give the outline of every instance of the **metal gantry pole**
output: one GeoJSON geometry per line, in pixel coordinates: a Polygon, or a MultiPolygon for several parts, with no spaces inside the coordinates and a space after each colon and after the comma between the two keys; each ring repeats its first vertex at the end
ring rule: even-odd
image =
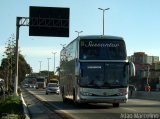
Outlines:
{"type": "Polygon", "coordinates": [[[16,50],[15,54],[16,58],[14,59],[16,60],[15,64],[16,62],[15,67],[15,74],[14,78],[15,76],[14,83],[14,95],[18,96],[17,90],[18,88],[18,67],[19,55],[18,46],[19,48],[18,44],[19,38],[19,30],[20,26],[19,23],[21,19],[20,17],[17,17],[16,22],[16,50]]]}
{"type": "MultiPolygon", "coordinates": [[[[15,67],[14,82],[14,95],[18,96],[17,90],[18,88],[18,67],[19,55],[18,46],[19,36],[19,32],[20,26],[27,26],[42,27],[57,27],[57,24],[56,25],[54,24],[49,25],[51,26],[47,25],[52,22],[52,23],[57,21],[57,19],[43,18],[37,18],[21,17],[17,17],[16,20],[16,44],[15,59],[15,67]],[[42,22],[46,24],[41,24],[42,22]]],[[[60,28],[67,28],[69,27],[65,25],[67,24],[61,24],[62,22],[66,22],[64,23],[68,22],[68,19],[60,19],[61,22],[58,25],[60,28]]]]}

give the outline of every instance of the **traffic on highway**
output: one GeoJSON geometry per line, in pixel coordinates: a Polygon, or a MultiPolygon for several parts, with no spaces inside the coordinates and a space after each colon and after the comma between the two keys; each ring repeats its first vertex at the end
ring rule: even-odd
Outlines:
{"type": "Polygon", "coordinates": [[[160,51],[159,42],[160,37],[159,33],[160,29],[160,17],[159,13],[160,9],[160,0],[151,1],[141,0],[128,1],[100,0],[96,1],[88,0],[83,1],[79,0],[31,0],[27,1],[23,0],[2,0],[0,6],[1,21],[0,24],[2,30],[0,37],[0,118],[7,118],[11,116],[23,119],[29,118],[34,119],[160,119],[160,51]],[[22,28],[27,27],[27,29],[22,28]]]}
{"type": "MultiPolygon", "coordinates": [[[[24,97],[25,101],[29,103],[29,100],[31,100],[30,95],[29,97],[25,97],[28,96],[30,94],[35,97],[38,101],[42,102],[43,108],[48,108],[47,111],[48,115],[56,115],[52,113],[54,112],[60,116],[57,118],[61,118],[60,119],[64,117],[70,119],[70,118],[75,119],[98,119],[96,118],[103,119],[120,119],[118,118],[125,119],[131,119],[129,118],[136,119],[159,119],[160,117],[160,101],[156,100],[152,100],[133,98],[129,99],[127,103],[122,103],[119,108],[115,108],[111,106],[113,105],[106,103],[91,103],[79,105],[75,105],[73,101],[69,101],[65,103],[64,104],[61,95],[51,94],[53,95],[46,95],[44,89],[39,89],[39,90],[32,88],[26,88],[24,89],[23,89],[22,93],[24,97]]],[[[39,114],[39,118],[41,117],[40,115],[46,114],[41,109],[39,112],[36,110],[34,110],[33,104],[28,104],[28,108],[30,109],[30,113],[32,116],[33,117],[38,117],[39,114]]],[[[34,103],[37,102],[34,98],[34,103]]],[[[47,117],[45,117],[49,119],[51,118],[47,117]]]]}

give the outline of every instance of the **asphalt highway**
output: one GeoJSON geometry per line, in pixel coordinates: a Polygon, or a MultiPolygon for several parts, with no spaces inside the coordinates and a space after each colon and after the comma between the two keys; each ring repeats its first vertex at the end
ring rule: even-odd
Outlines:
{"type": "Polygon", "coordinates": [[[120,108],[115,108],[110,104],[103,103],[91,104],[87,104],[79,106],[75,106],[73,102],[71,100],[67,103],[63,103],[62,100],[61,95],[52,94],[48,95],[45,94],[45,90],[41,89],[39,90],[31,88],[26,89],[29,92],[23,91],[24,97],[24,98],[27,102],[31,114],[33,119],[35,119],[35,117],[40,116],[40,117],[44,116],[43,119],[51,119],[49,118],[58,119],[63,118],[82,119],[131,119],[160,119],[160,101],[139,99],[131,99],[126,103],[120,104],[120,108]],[[34,97],[27,99],[27,95],[29,95],[30,94],[34,97]],[[31,99],[32,104],[29,104],[31,99]],[[35,104],[35,108],[33,107],[35,104]],[[39,105],[39,107],[36,106],[39,105]]]}

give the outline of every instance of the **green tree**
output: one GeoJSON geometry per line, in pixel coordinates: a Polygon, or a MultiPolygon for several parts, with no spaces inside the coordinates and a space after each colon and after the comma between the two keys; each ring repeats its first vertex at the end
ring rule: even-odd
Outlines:
{"type": "MultiPolygon", "coordinates": [[[[12,87],[13,87],[13,83],[15,71],[15,56],[16,58],[15,51],[16,44],[15,43],[15,39],[14,35],[11,35],[8,40],[6,44],[7,46],[5,47],[4,58],[2,60],[0,68],[0,78],[4,79],[5,81],[5,85],[7,90],[12,87]]],[[[32,72],[32,70],[30,66],[26,61],[24,58],[24,57],[19,51],[19,65],[18,63],[19,71],[18,75],[19,79],[19,83],[25,78],[26,74],[28,74],[32,72]]]]}
{"type": "Polygon", "coordinates": [[[3,56],[4,58],[2,60],[0,70],[0,77],[4,79],[5,79],[5,87],[7,91],[8,89],[9,91],[10,87],[12,87],[13,82],[12,78],[13,80],[14,65],[15,60],[14,59],[15,40],[14,40],[15,38],[13,34],[12,33],[11,37],[9,37],[6,44],[5,51],[3,56]]]}
{"type": "Polygon", "coordinates": [[[25,78],[26,74],[30,74],[32,71],[31,67],[30,66],[26,61],[27,60],[25,60],[23,55],[19,54],[19,61],[18,68],[19,68],[18,72],[19,70],[18,75],[19,79],[19,83],[23,81],[25,78]]]}

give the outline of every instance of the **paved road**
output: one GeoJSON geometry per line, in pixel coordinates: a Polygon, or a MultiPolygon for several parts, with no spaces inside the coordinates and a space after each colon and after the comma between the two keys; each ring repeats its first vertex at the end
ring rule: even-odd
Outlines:
{"type": "Polygon", "coordinates": [[[33,119],[63,119],[53,111],[47,108],[42,101],[36,99],[34,96],[23,90],[22,91],[23,97],[25,101],[28,106],[28,109],[30,114],[30,118],[33,119]]]}
{"type": "Polygon", "coordinates": [[[63,103],[60,95],[52,95],[54,94],[49,95],[45,95],[45,91],[44,90],[28,89],[30,93],[31,93],[37,96],[39,99],[44,101],[51,105],[55,108],[54,110],[58,113],[65,113],[71,117],[77,119],[119,119],[117,118],[126,119],[130,118],[135,119],[148,119],[146,118],[153,119],[160,119],[160,101],[145,100],[139,99],[130,99],[127,103],[123,104],[121,104],[119,108],[113,108],[111,104],[104,104],[106,103],[100,104],[90,104],[84,105],[80,107],[75,106],[72,102],[64,103],[63,103]]]}

